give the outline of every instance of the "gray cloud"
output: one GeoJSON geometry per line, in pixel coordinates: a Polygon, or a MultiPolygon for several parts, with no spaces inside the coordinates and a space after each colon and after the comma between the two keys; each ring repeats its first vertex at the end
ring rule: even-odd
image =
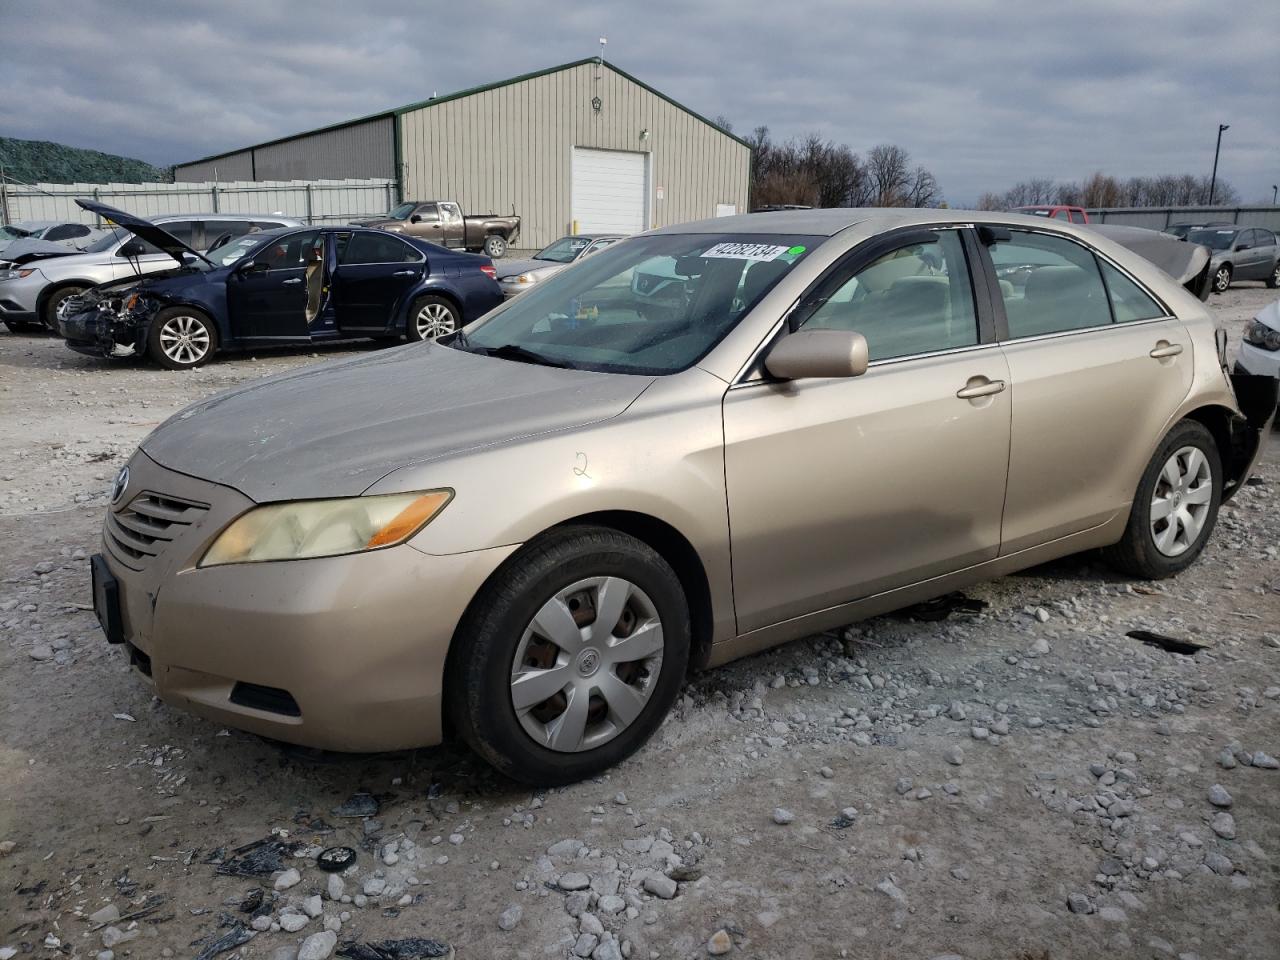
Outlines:
{"type": "Polygon", "coordinates": [[[1270,185],[1280,180],[1280,124],[1275,123],[1278,72],[1271,47],[1274,0],[1240,0],[1218,17],[1193,0],[1090,0],[1052,5],[971,0],[967,2],[746,2],[729,0],[566,3],[397,0],[367,4],[318,0],[302,5],[233,0],[202,6],[146,0],[117,4],[74,0],[35,8],[1,5],[0,131],[9,136],[53,140],[171,164],[595,54],[597,36],[609,36],[608,59],[706,116],[726,115],[741,134],[762,123],[782,138],[815,130],[862,151],[880,142],[898,142],[937,175],[948,198],[959,205],[1033,175],[1077,180],[1098,169],[1119,175],[1209,171],[1217,123],[1229,123],[1220,171],[1249,200],[1270,198],[1270,185]]]}

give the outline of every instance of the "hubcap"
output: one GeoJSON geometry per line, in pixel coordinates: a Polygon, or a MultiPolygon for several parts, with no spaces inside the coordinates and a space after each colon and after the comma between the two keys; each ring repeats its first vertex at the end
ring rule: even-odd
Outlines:
{"type": "Polygon", "coordinates": [[[1196,544],[1205,527],[1213,492],[1213,479],[1208,460],[1198,448],[1188,446],[1179,449],[1166,461],[1158,478],[1150,509],[1151,532],[1157,549],[1166,556],[1175,557],[1184,553],[1196,544]]]}
{"type": "Polygon", "coordinates": [[[440,303],[430,303],[423,306],[417,314],[416,323],[417,331],[422,339],[433,339],[454,332],[456,324],[453,314],[448,307],[440,303]]]}
{"type": "Polygon", "coordinates": [[[1217,285],[1220,290],[1224,290],[1228,287],[1230,280],[1230,272],[1225,269],[1218,270],[1216,277],[1217,285]]]}
{"type": "Polygon", "coordinates": [[[211,345],[211,335],[202,322],[195,317],[187,315],[178,315],[166,321],[160,330],[160,345],[165,355],[175,362],[182,364],[193,364],[204,358],[211,345]]]}
{"type": "Polygon", "coordinates": [[[521,726],[536,743],[559,752],[578,752],[593,749],[613,739],[636,720],[652,696],[661,670],[664,643],[662,623],[651,600],[637,585],[617,577],[596,577],[575,582],[556,593],[544,603],[524,631],[514,657],[510,679],[511,702],[521,726]]]}

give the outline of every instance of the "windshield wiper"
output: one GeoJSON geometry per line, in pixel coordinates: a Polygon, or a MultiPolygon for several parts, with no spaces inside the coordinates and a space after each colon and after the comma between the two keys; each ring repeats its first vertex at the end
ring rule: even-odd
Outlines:
{"type": "Polygon", "coordinates": [[[496,347],[490,348],[476,346],[464,349],[487,356],[550,367],[573,369],[572,364],[564,361],[552,359],[523,347],[515,344],[507,344],[496,347]]]}

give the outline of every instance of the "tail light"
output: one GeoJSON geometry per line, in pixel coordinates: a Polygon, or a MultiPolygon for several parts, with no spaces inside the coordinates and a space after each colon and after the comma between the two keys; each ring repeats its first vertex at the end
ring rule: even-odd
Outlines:
{"type": "Polygon", "coordinates": [[[480,265],[480,270],[491,279],[496,280],[496,269],[492,264],[480,265]]]}

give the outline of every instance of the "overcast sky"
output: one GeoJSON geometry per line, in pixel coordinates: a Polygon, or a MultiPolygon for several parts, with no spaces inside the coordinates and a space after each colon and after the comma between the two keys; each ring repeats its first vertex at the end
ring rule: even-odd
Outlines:
{"type": "Polygon", "coordinates": [[[1275,53],[1276,0],[1130,0],[1038,2],[999,0],[812,2],[808,0],[631,0],[627,2],[368,0],[308,0],[307,4],[233,0],[209,3],[65,0],[46,6],[0,0],[0,136],[49,140],[170,164],[593,55],[600,35],[608,37],[607,59],[705,116],[726,115],[741,134],[763,123],[780,139],[814,130],[861,151],[881,142],[898,143],[934,172],[953,206],[1030,177],[1080,179],[1099,169],[1118,176],[1210,171],[1217,123],[1228,123],[1219,171],[1247,201],[1269,200],[1280,175],[1280,60],[1275,53]]]}

